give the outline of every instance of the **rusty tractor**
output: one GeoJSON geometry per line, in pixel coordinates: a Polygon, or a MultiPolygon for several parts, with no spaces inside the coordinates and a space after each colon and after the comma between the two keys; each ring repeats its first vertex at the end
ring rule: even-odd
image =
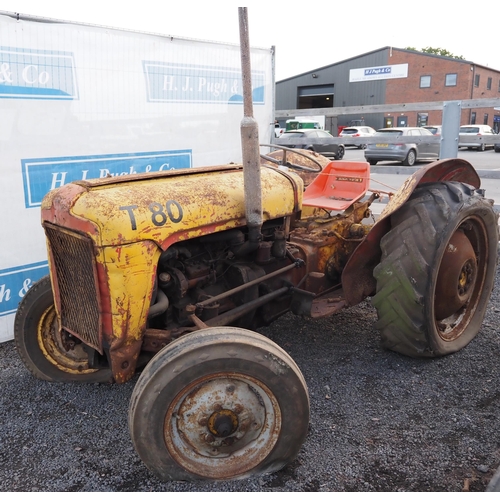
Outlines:
{"type": "Polygon", "coordinates": [[[15,345],[25,365],[37,378],[55,382],[107,382],[124,383],[138,376],[129,407],[129,426],[134,447],[146,466],[161,480],[230,479],[276,471],[295,458],[306,438],[309,419],[309,396],[305,380],[294,360],[281,348],[255,330],[286,313],[317,318],[332,315],[369,297],[378,314],[377,328],[385,347],[416,358],[447,355],[466,346],[480,330],[493,285],[497,262],[498,224],[491,200],[485,199],[478,175],[468,162],[458,159],[439,160],[417,171],[393,194],[377,222],[370,221],[370,206],[382,193],[368,190],[370,164],[363,162],[329,161],[318,155],[284,149],[260,156],[257,125],[253,118],[245,8],[240,8],[240,21],[245,112],[241,127],[244,163],[74,182],[49,192],[42,202],[41,215],[47,243],[50,275],[35,283],[22,300],[15,318],[15,345]]]}

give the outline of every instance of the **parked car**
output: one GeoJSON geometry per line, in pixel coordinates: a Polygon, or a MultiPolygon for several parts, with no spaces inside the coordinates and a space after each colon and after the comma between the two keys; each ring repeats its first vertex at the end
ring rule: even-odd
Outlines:
{"type": "Polygon", "coordinates": [[[293,130],[287,131],[279,138],[275,140],[275,144],[285,146],[291,148],[299,148],[314,151],[328,157],[338,160],[343,158],[345,150],[344,145],[336,143],[335,138],[328,132],[323,130],[309,129],[303,129],[299,130],[293,130]]]}
{"type": "Polygon", "coordinates": [[[459,141],[458,148],[466,147],[469,149],[476,149],[479,151],[485,151],[486,148],[493,147],[500,138],[489,125],[480,125],[473,124],[469,125],[464,125],[459,128],[459,141]],[[482,138],[481,142],[470,140],[473,138],[478,138],[478,137],[482,138]]]}
{"type": "Polygon", "coordinates": [[[403,127],[399,128],[385,128],[377,130],[364,152],[365,159],[373,166],[379,161],[398,161],[407,166],[413,166],[417,161],[426,160],[435,160],[439,158],[440,148],[439,142],[433,141],[426,142],[425,138],[432,138],[433,134],[428,130],[421,127],[403,127]],[[396,140],[401,137],[414,137],[422,140],[414,143],[400,142],[396,140]]]}
{"type": "Polygon", "coordinates": [[[421,127],[424,128],[430,131],[433,135],[438,135],[439,137],[442,133],[442,126],[440,125],[427,125],[429,126],[425,126],[421,127]]]}
{"type": "Polygon", "coordinates": [[[275,138],[279,138],[285,132],[285,128],[281,126],[277,121],[275,124],[275,138]]]}
{"type": "Polygon", "coordinates": [[[360,126],[356,127],[349,127],[343,128],[339,135],[341,137],[345,139],[344,146],[354,146],[360,149],[366,149],[366,144],[361,144],[357,143],[355,144],[351,144],[348,142],[350,138],[369,137],[373,136],[375,134],[376,130],[371,127],[367,126],[360,126]]]}

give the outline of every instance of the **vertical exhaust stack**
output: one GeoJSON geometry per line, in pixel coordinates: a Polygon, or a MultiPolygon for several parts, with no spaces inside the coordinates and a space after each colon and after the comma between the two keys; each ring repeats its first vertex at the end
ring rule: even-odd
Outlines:
{"type": "Polygon", "coordinates": [[[242,154],[244,174],[245,208],[246,219],[249,230],[249,241],[250,247],[248,251],[256,249],[261,239],[261,229],[263,221],[262,208],[262,197],[259,142],[257,122],[253,116],[253,107],[251,73],[249,37],[247,7],[238,7],[239,14],[240,46],[242,70],[244,116],[241,122],[241,128],[242,154]]]}

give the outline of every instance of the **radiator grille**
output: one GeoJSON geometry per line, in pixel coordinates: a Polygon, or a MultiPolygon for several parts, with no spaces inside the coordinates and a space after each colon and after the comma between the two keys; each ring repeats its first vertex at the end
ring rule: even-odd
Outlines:
{"type": "Polygon", "coordinates": [[[102,353],[100,342],[100,325],[97,289],[95,282],[95,267],[94,248],[91,240],[78,234],[67,231],[47,224],[45,229],[52,253],[55,266],[55,275],[60,293],[61,317],[62,327],[68,331],[77,335],[80,339],[102,353]]]}

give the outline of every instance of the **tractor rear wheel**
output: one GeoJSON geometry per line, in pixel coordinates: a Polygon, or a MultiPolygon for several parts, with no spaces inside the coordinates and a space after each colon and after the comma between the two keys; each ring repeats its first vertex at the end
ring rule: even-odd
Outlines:
{"type": "Polygon", "coordinates": [[[111,370],[104,368],[89,368],[88,354],[79,340],[60,330],[57,315],[55,310],[50,277],[45,276],[34,284],[28,291],[19,305],[14,322],[14,336],[16,347],[21,359],[30,372],[39,379],[55,382],[83,382],[87,383],[108,382],[112,380],[111,370]]]}
{"type": "Polygon", "coordinates": [[[484,198],[481,190],[475,190],[469,185],[456,182],[442,182],[423,185],[416,189],[410,198],[391,218],[392,229],[381,239],[382,259],[373,272],[377,282],[376,293],[371,301],[378,311],[378,321],[376,327],[380,330],[383,344],[386,348],[414,357],[436,357],[457,351],[469,343],[476,335],[482,323],[494,281],[497,261],[498,233],[498,217],[489,201],[484,198]]]}
{"type": "Polygon", "coordinates": [[[296,457],[307,435],[309,416],[309,397],[303,376],[291,357],[270,340],[254,332],[234,327],[216,327],[190,333],[165,347],[150,361],[141,375],[132,394],[129,411],[129,426],[135,449],[148,468],[161,480],[232,479],[279,470],[296,457]]]}

